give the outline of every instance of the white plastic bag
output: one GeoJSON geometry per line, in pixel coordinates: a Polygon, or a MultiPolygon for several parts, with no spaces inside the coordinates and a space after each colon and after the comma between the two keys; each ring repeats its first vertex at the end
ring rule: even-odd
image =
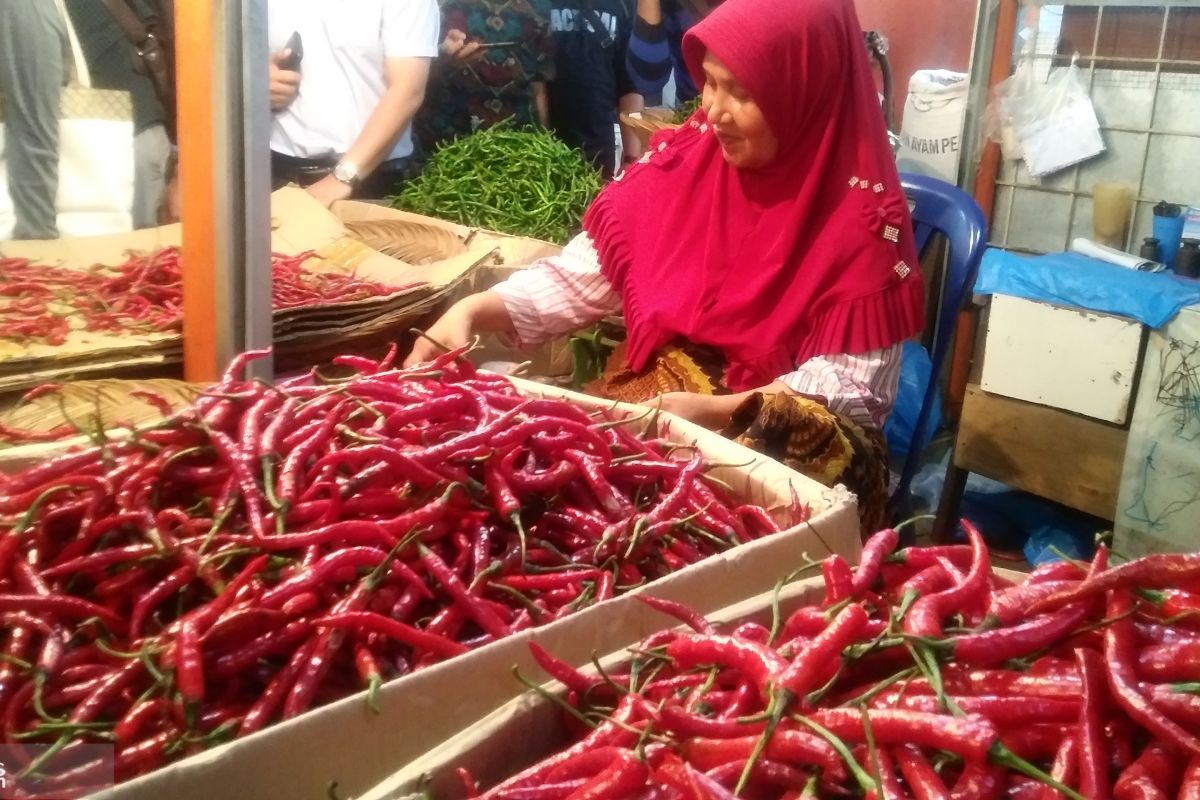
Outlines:
{"type": "Polygon", "coordinates": [[[1105,148],[1095,111],[1074,58],[1070,66],[1053,69],[1044,84],[1036,80],[1030,59],[1022,59],[1013,76],[995,87],[993,103],[988,108],[987,128],[990,138],[1000,143],[1006,158],[1024,158],[1029,175],[1041,177],[1099,155],[1105,148]]]}
{"type": "Polygon", "coordinates": [[[1016,117],[1022,114],[1022,109],[1030,103],[1037,88],[1031,61],[1023,56],[1019,61],[1013,75],[998,84],[992,89],[991,100],[985,111],[985,132],[989,139],[1000,144],[1003,156],[1008,160],[1020,160],[1023,156],[1020,144],[1016,134],[1016,117]]]}

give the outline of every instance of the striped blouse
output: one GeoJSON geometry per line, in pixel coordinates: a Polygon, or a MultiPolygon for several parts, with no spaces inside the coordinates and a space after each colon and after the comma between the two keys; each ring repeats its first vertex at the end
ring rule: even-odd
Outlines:
{"type": "MultiPolygon", "coordinates": [[[[512,319],[519,343],[526,346],[537,345],[595,323],[608,316],[621,314],[622,306],[620,295],[602,274],[596,250],[585,232],[572,239],[560,255],[540,260],[526,269],[518,271],[495,287],[512,319]]],[[[828,355],[811,358],[778,379],[796,393],[818,400],[836,413],[848,417],[860,425],[881,428],[894,403],[899,376],[901,345],[860,354],[828,355]]]]}

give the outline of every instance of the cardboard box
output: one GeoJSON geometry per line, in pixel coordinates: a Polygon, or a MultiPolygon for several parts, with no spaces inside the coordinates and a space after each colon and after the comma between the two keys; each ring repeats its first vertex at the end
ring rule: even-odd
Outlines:
{"type": "MultiPolygon", "coordinates": [[[[530,674],[535,669],[526,643],[533,639],[576,666],[586,664],[594,652],[608,653],[629,646],[662,624],[662,618],[648,611],[634,596],[642,592],[686,602],[706,614],[771,589],[780,577],[796,569],[805,553],[817,559],[836,551],[856,564],[861,546],[854,496],[841,487],[829,489],[712,432],[665,414],[658,421],[658,433],[682,444],[694,445],[714,463],[745,465],[719,468],[714,472],[749,501],[762,505],[779,518],[793,506],[793,494],[811,507],[811,518],[779,534],[750,543],[541,628],[526,631],[384,685],[380,695],[380,715],[370,713],[363,692],[245,738],[198,755],[97,795],[98,800],[204,800],[225,796],[262,799],[324,798],[330,781],[337,781],[342,798],[364,792],[405,764],[438,745],[519,694],[522,686],[510,678],[513,665],[530,674]]],[[[533,395],[564,397],[589,408],[604,408],[638,421],[629,423],[643,429],[652,422],[642,407],[616,404],[519,380],[521,391],[533,395]]]]}
{"type": "Polygon", "coordinates": [[[1059,408],[1116,424],[1125,424],[1128,418],[1146,330],[1139,322],[1121,317],[1043,303],[1005,295],[993,295],[990,303],[981,385],[985,391],[1043,405],[1059,408]]]}
{"type": "MultiPolygon", "coordinates": [[[[574,742],[565,725],[559,707],[538,694],[530,692],[519,696],[433,749],[407,764],[402,765],[388,778],[361,795],[351,795],[356,800],[418,800],[431,797],[437,800],[457,800],[465,795],[454,771],[457,767],[466,767],[484,788],[492,786],[574,742]]],[[[773,593],[767,592],[730,606],[708,617],[714,622],[751,621],[770,626],[773,593]]],[[[780,594],[780,610],[785,616],[800,608],[818,602],[824,594],[824,580],[819,575],[784,587],[780,594]]],[[[676,627],[677,621],[640,604],[639,625],[647,635],[661,629],[676,627]]],[[[600,661],[607,671],[629,661],[626,652],[612,652],[600,661]]],[[[506,673],[492,676],[481,676],[483,680],[516,682],[512,675],[506,673]]],[[[551,684],[546,688],[561,692],[561,685],[551,684]]],[[[595,668],[583,670],[595,675],[595,668]]],[[[540,677],[545,675],[539,671],[534,676],[540,677]]]]}
{"type": "MultiPolygon", "coordinates": [[[[454,771],[458,766],[467,768],[485,790],[577,741],[566,728],[560,708],[537,693],[529,692],[517,697],[418,758],[397,768],[388,778],[361,795],[349,795],[357,800],[459,800],[464,797],[463,787],[454,771]]],[[[707,615],[715,623],[754,622],[770,627],[774,592],[766,592],[707,615]]],[[[824,578],[816,576],[787,585],[779,594],[780,613],[785,617],[800,608],[819,602],[824,594],[824,578]]],[[[659,630],[677,627],[677,621],[638,603],[638,625],[647,635],[659,630]]],[[[599,660],[606,671],[613,671],[628,662],[628,653],[612,652],[599,660]]],[[[1022,574],[1000,569],[997,574],[1019,582],[1024,578],[1022,574]]],[[[514,680],[511,675],[481,676],[483,680],[514,680]]],[[[550,681],[544,688],[561,693],[561,685],[550,681]]],[[[528,677],[548,677],[538,669],[528,677]]],[[[595,675],[594,665],[580,671],[595,675]]]]}

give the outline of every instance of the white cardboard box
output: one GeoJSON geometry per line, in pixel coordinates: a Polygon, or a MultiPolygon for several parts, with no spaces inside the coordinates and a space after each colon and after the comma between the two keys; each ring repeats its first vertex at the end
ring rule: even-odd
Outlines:
{"type": "Polygon", "coordinates": [[[981,382],[984,391],[1070,411],[1123,426],[1128,420],[1144,339],[1144,325],[1126,318],[997,294],[991,298],[981,382]]]}

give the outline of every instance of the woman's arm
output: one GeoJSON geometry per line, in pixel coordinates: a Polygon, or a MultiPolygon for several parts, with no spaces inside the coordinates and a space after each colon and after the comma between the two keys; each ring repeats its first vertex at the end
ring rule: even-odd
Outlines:
{"type": "MultiPolygon", "coordinates": [[[[427,332],[428,337],[452,348],[464,344],[476,333],[489,332],[509,335],[523,345],[535,345],[584,327],[621,311],[620,297],[600,271],[595,251],[586,234],[581,234],[570,242],[560,255],[545,259],[514,274],[488,291],[468,297],[453,306],[427,332]]],[[[428,340],[419,340],[405,364],[421,363],[437,355],[441,349],[428,340]]]]}
{"type": "Polygon", "coordinates": [[[667,27],[662,13],[661,0],[638,0],[636,16],[634,20],[626,54],[626,64],[636,92],[659,103],[662,91],[670,77],[673,67],[667,27]]]}
{"type": "Polygon", "coordinates": [[[794,393],[803,395],[819,401],[836,413],[849,418],[860,426],[882,428],[895,402],[902,350],[902,343],[890,347],[859,354],[841,354],[814,357],[780,379],[794,393]]]}
{"type": "Polygon", "coordinates": [[[736,394],[715,396],[681,392],[668,393],[645,404],[653,406],[661,402],[663,409],[708,428],[721,429],[729,424],[733,413],[742,402],[754,393],[784,393],[800,395],[818,401],[834,412],[850,419],[859,425],[881,429],[894,402],[898,378],[902,345],[898,344],[891,347],[862,354],[818,356],[802,364],[794,371],[763,387],[736,394]]]}

